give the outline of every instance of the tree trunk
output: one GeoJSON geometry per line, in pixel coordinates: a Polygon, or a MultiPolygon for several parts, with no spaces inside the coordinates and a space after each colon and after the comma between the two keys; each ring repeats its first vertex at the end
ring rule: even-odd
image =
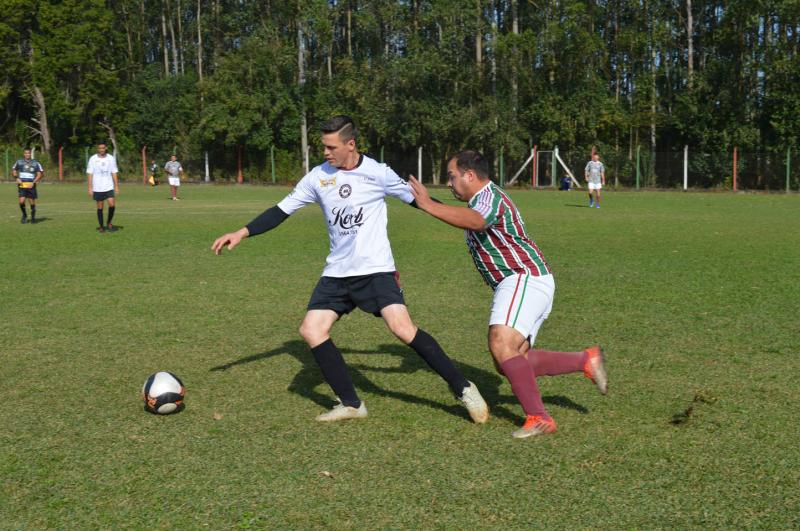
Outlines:
{"type": "MultiPolygon", "coordinates": [[[[176,41],[175,33],[174,29],[173,18],[170,13],[168,17],[168,25],[171,42],[172,49],[173,63],[173,75],[178,75],[180,71],[179,72],[178,51],[178,47],[176,41]]],[[[169,1],[167,0],[167,11],[170,7],[169,1]]]]}
{"type": "Polygon", "coordinates": [[[686,23],[687,27],[687,83],[689,91],[692,91],[693,87],[693,57],[694,53],[693,46],[693,24],[692,5],[691,0],[686,0],[687,19],[686,23]]]}
{"type": "Polygon", "coordinates": [[[107,131],[110,140],[112,144],[113,154],[115,158],[118,158],[118,146],[114,128],[108,123],[107,118],[104,117],[103,121],[98,123],[107,131]]]}
{"type": "Polygon", "coordinates": [[[177,12],[178,40],[178,47],[180,70],[181,75],[185,75],[184,62],[184,56],[183,52],[184,48],[184,43],[182,29],[182,8],[181,1],[177,0],[177,12]]]}
{"type": "Polygon", "coordinates": [[[36,119],[34,120],[38,125],[38,129],[34,130],[42,139],[43,149],[49,156],[51,153],[51,139],[47,117],[45,99],[43,94],[37,85],[33,85],[30,90],[36,107],[36,119]]]}
{"type": "MultiPolygon", "coordinates": [[[[201,84],[203,81],[203,44],[201,26],[201,0],[197,0],[197,63],[198,79],[201,84]]],[[[201,90],[201,103],[202,101],[202,88],[201,90]]]]}
{"type": "Polygon", "coordinates": [[[126,2],[121,2],[121,8],[125,26],[127,47],[128,59],[130,63],[134,63],[133,44],[133,39],[131,27],[132,18],[129,14],[126,7],[126,2]]]}
{"type": "Polygon", "coordinates": [[[498,36],[497,14],[496,9],[496,0],[491,0],[490,4],[491,26],[491,50],[490,63],[491,71],[492,95],[496,94],[497,61],[496,60],[496,51],[498,36]]]}
{"type": "Polygon", "coordinates": [[[169,77],[169,62],[167,46],[168,41],[167,36],[166,22],[165,7],[163,3],[162,5],[161,17],[163,52],[164,67],[165,73],[165,77],[169,77]]]}
{"type": "Polygon", "coordinates": [[[482,0],[476,0],[476,18],[475,41],[475,60],[479,79],[482,76],[483,50],[482,31],[483,32],[483,18],[482,0]]]}
{"type": "MultiPolygon", "coordinates": [[[[512,102],[513,118],[515,121],[518,104],[518,50],[515,41],[512,68],[511,82],[512,88],[512,102]]],[[[515,36],[519,34],[518,7],[518,0],[511,0],[512,20],[512,32],[515,36]]]]}
{"type": "Polygon", "coordinates": [[[300,89],[301,107],[301,145],[304,174],[309,173],[308,154],[308,136],[306,111],[303,99],[303,88],[305,84],[305,47],[302,26],[298,20],[297,30],[298,48],[298,84],[300,89]]]}
{"type": "Polygon", "coordinates": [[[346,34],[348,54],[348,57],[353,58],[352,45],[352,5],[348,0],[347,9],[347,13],[346,20],[347,18],[346,34]]]}

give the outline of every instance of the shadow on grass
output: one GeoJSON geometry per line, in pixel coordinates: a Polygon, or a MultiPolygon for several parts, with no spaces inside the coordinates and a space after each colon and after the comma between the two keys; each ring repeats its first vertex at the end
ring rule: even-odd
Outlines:
{"type": "Polygon", "coordinates": [[[37,225],[45,222],[51,220],[51,218],[47,217],[37,217],[35,222],[29,222],[29,224],[32,224],[37,225]]]}
{"type": "MultiPolygon", "coordinates": [[[[366,373],[383,373],[412,374],[418,371],[430,371],[428,365],[407,346],[396,344],[383,344],[373,350],[342,349],[343,355],[352,354],[387,356],[400,358],[400,365],[395,367],[376,366],[363,363],[348,364],[349,372],[356,388],[361,391],[443,411],[452,415],[468,419],[469,417],[464,407],[455,401],[445,404],[425,398],[383,388],[377,385],[367,377],[366,373]]],[[[236,366],[269,359],[281,355],[288,355],[294,357],[301,364],[301,368],[288,386],[289,391],[306,398],[326,409],[334,405],[330,395],[318,392],[314,389],[324,382],[321,372],[308,347],[302,340],[291,340],[274,349],[248,356],[210,368],[211,372],[224,371],[236,366]]],[[[513,395],[502,395],[499,389],[505,379],[493,371],[488,371],[454,360],[454,362],[468,380],[474,382],[489,405],[492,416],[518,423],[522,416],[517,398],[513,395]],[[511,405],[518,413],[509,409],[504,405],[511,405]]],[[[586,413],[587,409],[565,397],[556,395],[542,397],[545,403],[586,413]]]]}
{"type": "Polygon", "coordinates": [[[564,206],[580,208],[592,208],[585,204],[565,204],[564,206]]]}

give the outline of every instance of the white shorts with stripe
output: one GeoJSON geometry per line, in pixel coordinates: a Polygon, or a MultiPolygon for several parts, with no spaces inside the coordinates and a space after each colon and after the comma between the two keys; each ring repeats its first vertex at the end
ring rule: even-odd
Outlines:
{"type": "Polygon", "coordinates": [[[178,177],[168,177],[168,181],[170,186],[174,186],[179,187],[181,183],[180,182],[180,178],[178,177]]]}
{"type": "Polygon", "coordinates": [[[555,288],[554,280],[552,275],[539,276],[516,274],[506,278],[496,287],[491,310],[489,325],[505,325],[516,329],[533,345],[540,326],[548,316],[551,311],[555,288]]]}

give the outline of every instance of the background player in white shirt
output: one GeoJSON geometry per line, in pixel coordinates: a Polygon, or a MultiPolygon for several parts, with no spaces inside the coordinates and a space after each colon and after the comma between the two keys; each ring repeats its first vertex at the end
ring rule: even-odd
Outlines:
{"type": "Polygon", "coordinates": [[[596,151],[592,156],[592,160],[588,162],[585,168],[585,178],[587,182],[589,193],[589,207],[595,206],[600,209],[600,191],[606,182],[605,175],[604,165],[599,159],[599,155],[596,151]]]}
{"type": "Polygon", "coordinates": [[[32,152],[30,148],[23,149],[23,158],[16,161],[12,169],[12,175],[15,179],[18,187],[19,206],[22,212],[21,223],[27,223],[27,214],[25,206],[26,199],[30,205],[31,213],[31,223],[36,223],[36,201],[38,198],[37,186],[43,175],[43,169],[40,163],[36,160],[31,158],[32,152]]]}
{"type": "Polygon", "coordinates": [[[116,230],[112,223],[115,210],[115,197],[119,192],[117,163],[113,155],[107,153],[107,144],[102,142],[97,144],[97,153],[90,158],[87,165],[88,193],[97,204],[97,217],[99,224],[98,231],[103,232],[116,230]],[[104,201],[108,201],[108,212],[107,225],[103,224],[103,215],[104,201]]]}
{"type": "Polygon", "coordinates": [[[168,181],[170,185],[171,196],[173,201],[180,200],[177,196],[177,190],[180,185],[180,178],[183,171],[181,164],[177,159],[176,155],[172,155],[170,161],[167,162],[164,167],[165,171],[168,175],[168,181]]]}
{"type": "Polygon", "coordinates": [[[323,273],[311,297],[299,332],[311,349],[325,379],[340,401],[332,410],[316,416],[317,421],[334,421],[367,416],[367,409],[357,394],[340,351],[331,340],[329,333],[337,320],[357,307],[382,318],[395,336],[416,351],[449,385],[475,422],[482,423],[488,419],[488,409],[476,386],[465,378],[443,351],[435,339],[414,324],[405,305],[387,234],[387,213],[385,197],[389,195],[416,206],[409,187],[391,168],[359,153],[356,146],[356,126],[348,116],[336,116],[321,127],[326,162],[310,171],[287,197],[240,230],[218,237],[211,248],[218,255],[225,246],[231,251],[245,238],[273,229],[295,211],[310,203],[319,203],[327,222],[331,248],[323,273]]]}

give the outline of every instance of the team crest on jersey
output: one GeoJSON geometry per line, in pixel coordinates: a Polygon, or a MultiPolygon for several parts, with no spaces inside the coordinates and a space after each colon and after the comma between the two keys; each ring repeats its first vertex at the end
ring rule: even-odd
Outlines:
{"type": "Polygon", "coordinates": [[[352,187],[348,184],[343,184],[339,189],[339,194],[341,198],[347,198],[351,195],[352,191],[352,187]]]}
{"type": "Polygon", "coordinates": [[[335,186],[336,184],[336,178],[334,177],[330,179],[319,179],[320,185],[323,189],[324,188],[328,186],[335,186]]]}

